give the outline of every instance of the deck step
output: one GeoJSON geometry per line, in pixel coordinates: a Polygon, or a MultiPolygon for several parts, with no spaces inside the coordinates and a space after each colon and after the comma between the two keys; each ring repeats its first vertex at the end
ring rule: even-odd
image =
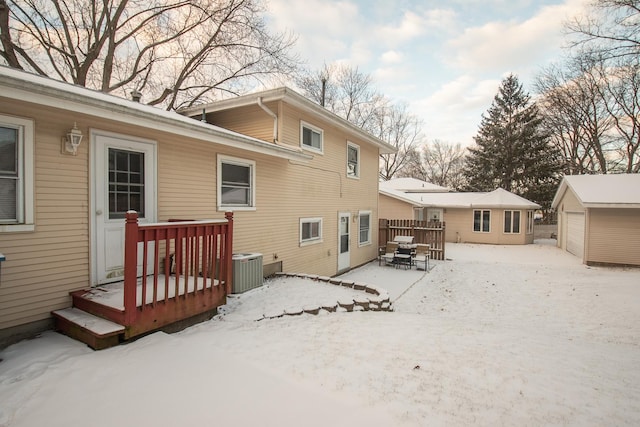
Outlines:
{"type": "Polygon", "coordinates": [[[56,331],[57,330],[73,338],[85,343],[94,349],[98,350],[113,346],[118,345],[124,337],[125,327],[121,325],[105,319],[101,318],[77,308],[72,307],[52,312],[55,320],[56,331]]]}

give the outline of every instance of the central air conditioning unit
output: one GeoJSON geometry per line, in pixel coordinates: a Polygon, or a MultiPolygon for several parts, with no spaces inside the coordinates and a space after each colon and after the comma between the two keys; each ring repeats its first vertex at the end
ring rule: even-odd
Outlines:
{"type": "Polygon", "coordinates": [[[232,293],[242,293],[260,286],[263,284],[263,258],[261,253],[237,253],[232,255],[233,280],[232,293]]]}

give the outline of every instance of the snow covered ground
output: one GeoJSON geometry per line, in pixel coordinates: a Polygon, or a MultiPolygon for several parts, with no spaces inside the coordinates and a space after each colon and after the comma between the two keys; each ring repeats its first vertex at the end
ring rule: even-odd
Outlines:
{"type": "Polygon", "coordinates": [[[344,276],[388,289],[395,312],[323,313],[254,321],[266,312],[351,297],[353,290],[302,279],[276,280],[261,288],[231,299],[224,314],[176,334],[156,333],[129,344],[97,352],[54,332],[11,346],[0,354],[0,426],[203,426],[212,425],[243,426],[398,426],[513,425],[640,426],[640,269],[590,268],[553,246],[554,241],[539,241],[534,245],[512,247],[483,245],[447,244],[447,261],[434,262],[431,272],[397,270],[371,263],[344,276]]]}

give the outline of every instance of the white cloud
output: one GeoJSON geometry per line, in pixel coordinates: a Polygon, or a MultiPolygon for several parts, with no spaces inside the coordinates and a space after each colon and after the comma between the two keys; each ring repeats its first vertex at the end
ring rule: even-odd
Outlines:
{"type": "Polygon", "coordinates": [[[562,29],[562,23],[570,16],[574,14],[582,8],[587,0],[571,0],[564,4],[542,7],[537,14],[528,20],[503,22],[491,22],[479,27],[468,28],[460,36],[450,40],[446,47],[450,55],[449,63],[463,70],[470,71],[491,71],[501,73],[508,69],[517,73],[525,71],[529,72],[534,68],[541,66],[550,58],[558,55],[563,44],[562,29]]]}
{"type": "Polygon", "coordinates": [[[296,48],[313,68],[321,67],[325,62],[329,63],[341,59],[351,61],[352,57],[369,58],[371,54],[361,47],[353,47],[354,41],[362,35],[363,22],[358,7],[355,3],[344,1],[337,2],[316,0],[295,1],[279,0],[270,0],[268,17],[270,26],[274,27],[277,31],[292,31],[299,36],[296,48]]]}
{"type": "Polygon", "coordinates": [[[460,143],[466,146],[471,144],[481,118],[482,113],[488,109],[500,85],[500,80],[494,79],[479,80],[470,74],[459,76],[459,77],[441,86],[439,90],[427,97],[411,103],[412,111],[424,118],[426,125],[425,129],[429,140],[438,139],[453,143],[460,143]]]}
{"type": "Polygon", "coordinates": [[[269,24],[275,31],[292,30],[300,36],[296,48],[311,68],[320,68],[326,63],[341,63],[357,67],[363,72],[371,74],[378,89],[393,100],[409,102],[413,114],[424,119],[428,138],[471,144],[483,112],[488,109],[503,77],[510,72],[516,74],[527,88],[536,72],[549,61],[558,58],[563,43],[562,22],[581,11],[590,0],[554,0],[555,5],[540,6],[536,0],[452,0],[443,7],[428,8],[437,1],[409,0],[400,5],[382,0],[307,0],[303,1],[269,0],[269,24]]]}
{"type": "Polygon", "coordinates": [[[390,50],[383,52],[379,59],[384,63],[391,64],[395,64],[400,63],[404,59],[404,55],[403,53],[396,50],[390,50]]]}

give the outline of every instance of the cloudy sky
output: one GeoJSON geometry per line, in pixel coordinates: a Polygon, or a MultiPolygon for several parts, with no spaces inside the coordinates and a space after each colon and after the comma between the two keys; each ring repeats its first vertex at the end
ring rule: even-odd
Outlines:
{"type": "Polygon", "coordinates": [[[279,31],[290,30],[298,35],[297,50],[311,68],[318,69],[326,63],[343,62],[372,76],[379,91],[395,101],[408,103],[411,112],[423,120],[427,140],[440,139],[450,143],[471,144],[481,119],[481,114],[489,108],[502,79],[510,73],[516,74],[529,92],[533,92],[532,85],[534,77],[545,65],[560,59],[563,53],[562,21],[583,12],[588,0],[387,0],[269,0],[269,24],[279,31]]]}

